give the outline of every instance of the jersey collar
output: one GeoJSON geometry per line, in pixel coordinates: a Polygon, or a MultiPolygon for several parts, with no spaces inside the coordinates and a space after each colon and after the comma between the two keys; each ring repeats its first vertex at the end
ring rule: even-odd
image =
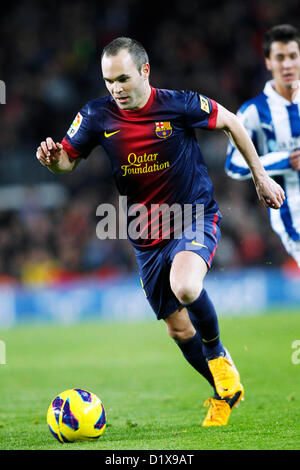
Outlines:
{"type": "Polygon", "coordinates": [[[271,98],[273,100],[285,105],[288,106],[294,103],[300,103],[300,81],[298,82],[299,86],[293,102],[291,102],[279,94],[275,89],[273,85],[274,85],[274,80],[270,80],[266,82],[264,89],[264,94],[271,98]]]}
{"type": "Polygon", "coordinates": [[[123,110],[119,108],[120,113],[124,116],[131,118],[138,117],[145,113],[152,105],[156,94],[156,89],[151,86],[151,93],[149,98],[147,102],[142,108],[134,110],[123,110]]]}

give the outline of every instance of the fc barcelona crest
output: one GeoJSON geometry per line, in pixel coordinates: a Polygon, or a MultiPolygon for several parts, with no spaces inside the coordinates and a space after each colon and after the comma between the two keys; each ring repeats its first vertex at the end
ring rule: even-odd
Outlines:
{"type": "Polygon", "coordinates": [[[170,136],[171,136],[173,130],[170,122],[155,122],[156,127],[155,129],[156,135],[160,138],[166,138],[170,136]]]}

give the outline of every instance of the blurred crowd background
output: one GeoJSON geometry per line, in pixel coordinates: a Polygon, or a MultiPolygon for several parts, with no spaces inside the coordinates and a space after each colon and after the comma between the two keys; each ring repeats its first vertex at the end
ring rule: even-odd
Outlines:
{"type": "MultiPolygon", "coordinates": [[[[48,136],[61,141],[79,109],[89,100],[106,94],[100,71],[100,57],[103,46],[119,35],[131,36],[142,42],[149,54],[151,66],[151,84],[155,87],[196,90],[216,100],[235,113],[242,102],[261,92],[268,75],[265,69],[261,44],[262,33],[275,24],[288,23],[300,28],[299,0],[246,0],[208,1],[184,0],[144,2],[133,0],[72,1],[66,2],[25,0],[1,7],[0,26],[0,79],[6,83],[6,103],[0,107],[0,281],[30,284],[63,281],[80,277],[120,275],[137,271],[132,248],[125,240],[99,240],[96,235],[96,207],[103,202],[117,202],[117,194],[112,180],[108,158],[100,148],[95,149],[90,157],[69,175],[54,175],[40,165],[35,156],[37,146],[48,136]]],[[[218,132],[198,131],[198,138],[215,190],[215,195],[223,215],[221,244],[217,251],[213,269],[220,270],[261,266],[288,269],[294,265],[270,227],[266,210],[258,204],[252,181],[236,182],[224,175],[224,164],[227,142],[226,136],[218,132]]]]}

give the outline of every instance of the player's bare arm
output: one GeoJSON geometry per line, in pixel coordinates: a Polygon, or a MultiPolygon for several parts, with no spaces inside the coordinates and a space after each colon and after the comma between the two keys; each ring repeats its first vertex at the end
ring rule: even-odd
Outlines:
{"type": "Polygon", "coordinates": [[[298,149],[294,151],[290,154],[290,161],[292,168],[296,171],[300,171],[300,149],[298,149]]]}
{"type": "Polygon", "coordinates": [[[81,159],[71,159],[68,154],[63,148],[62,144],[57,142],[55,143],[51,137],[47,137],[45,141],[42,141],[36,152],[36,156],[42,165],[47,167],[51,172],[56,173],[68,173],[74,170],[79,163],[81,159]]]}
{"type": "Polygon", "coordinates": [[[216,125],[216,129],[223,129],[243,156],[251,171],[259,199],[265,207],[270,207],[278,209],[282,206],[285,196],[283,189],[271,178],[268,175],[261,163],[251,139],[250,138],[245,129],[239,120],[235,115],[219,104],[218,105],[218,113],[216,125]]]}

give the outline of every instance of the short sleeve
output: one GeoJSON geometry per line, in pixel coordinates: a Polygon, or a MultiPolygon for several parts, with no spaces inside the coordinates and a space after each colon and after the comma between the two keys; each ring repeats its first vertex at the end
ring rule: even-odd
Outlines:
{"type": "Polygon", "coordinates": [[[187,91],[185,95],[185,104],[186,122],[189,127],[199,128],[214,129],[216,126],[217,115],[218,111],[218,107],[217,102],[203,95],[199,94],[195,92],[187,91]]]}
{"type": "Polygon", "coordinates": [[[89,106],[87,103],[77,114],[61,143],[62,143],[64,149],[70,157],[75,158],[87,158],[93,149],[97,144],[92,128],[91,117],[89,110],[89,106]]]}

